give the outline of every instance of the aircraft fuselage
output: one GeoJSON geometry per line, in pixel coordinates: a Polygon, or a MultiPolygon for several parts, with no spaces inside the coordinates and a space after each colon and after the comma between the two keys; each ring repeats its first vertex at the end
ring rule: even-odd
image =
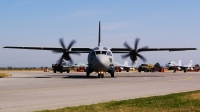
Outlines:
{"type": "Polygon", "coordinates": [[[113,65],[114,59],[113,55],[110,49],[106,47],[100,46],[98,47],[94,47],[96,48],[92,49],[88,55],[88,63],[91,70],[92,71],[94,71],[98,73],[101,72],[101,73],[104,72],[102,73],[109,71],[110,67],[113,65]]]}

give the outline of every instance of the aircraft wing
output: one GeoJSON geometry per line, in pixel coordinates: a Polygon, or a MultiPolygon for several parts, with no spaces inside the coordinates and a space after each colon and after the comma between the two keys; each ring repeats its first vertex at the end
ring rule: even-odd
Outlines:
{"type": "MultiPolygon", "coordinates": [[[[61,51],[65,49],[61,48],[49,47],[24,47],[10,46],[6,46],[2,48],[6,48],[18,49],[22,49],[37,50],[46,50],[57,51],[61,51]]],[[[70,48],[72,49],[68,52],[73,53],[88,53],[93,49],[91,48],[70,48]]]]}
{"type": "MultiPolygon", "coordinates": [[[[144,51],[178,51],[193,50],[197,50],[197,48],[142,48],[137,50],[139,51],[137,52],[144,51]]],[[[111,48],[110,50],[114,53],[128,53],[130,50],[131,49],[125,48],[111,48]]]]}

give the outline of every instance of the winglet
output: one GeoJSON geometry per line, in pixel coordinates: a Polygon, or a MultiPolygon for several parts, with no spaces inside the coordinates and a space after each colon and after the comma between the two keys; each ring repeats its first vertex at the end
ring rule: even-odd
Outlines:
{"type": "Polygon", "coordinates": [[[101,25],[99,20],[99,31],[98,42],[98,46],[101,46],[101,25]]]}

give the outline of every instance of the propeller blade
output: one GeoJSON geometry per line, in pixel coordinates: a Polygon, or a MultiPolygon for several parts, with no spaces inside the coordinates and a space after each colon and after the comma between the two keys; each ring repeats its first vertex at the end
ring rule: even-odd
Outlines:
{"type": "Polygon", "coordinates": [[[145,59],[142,55],[138,54],[136,55],[143,60],[145,63],[147,61],[146,58],[145,59]]]}
{"type": "Polygon", "coordinates": [[[63,51],[56,50],[52,50],[53,53],[62,53],[63,51]]]}
{"type": "Polygon", "coordinates": [[[71,57],[69,55],[69,60],[70,64],[73,64],[73,61],[71,57]]]}
{"type": "Polygon", "coordinates": [[[132,61],[131,65],[135,65],[136,61],[132,61]]]}
{"type": "Polygon", "coordinates": [[[132,49],[125,40],[124,45],[124,46],[128,48],[129,50],[133,50],[132,49]]]}
{"type": "Polygon", "coordinates": [[[63,38],[62,38],[59,40],[61,45],[63,49],[66,49],[65,44],[64,46],[63,38]]]}
{"type": "Polygon", "coordinates": [[[145,46],[141,48],[139,49],[148,49],[150,47],[147,46],[145,46]]]}
{"type": "Polygon", "coordinates": [[[138,43],[140,39],[138,38],[136,38],[135,43],[135,49],[136,51],[138,47],[138,43]]]}
{"type": "Polygon", "coordinates": [[[63,60],[64,56],[64,53],[60,58],[57,63],[61,64],[63,60]]]}
{"type": "Polygon", "coordinates": [[[148,46],[144,46],[144,47],[138,49],[138,52],[140,52],[144,49],[148,49],[149,47],[148,46]]]}
{"type": "Polygon", "coordinates": [[[77,42],[74,40],[72,40],[69,45],[67,49],[69,50],[73,45],[73,44],[77,42]]]}
{"type": "Polygon", "coordinates": [[[120,56],[123,58],[126,58],[130,56],[130,53],[120,56]]]}

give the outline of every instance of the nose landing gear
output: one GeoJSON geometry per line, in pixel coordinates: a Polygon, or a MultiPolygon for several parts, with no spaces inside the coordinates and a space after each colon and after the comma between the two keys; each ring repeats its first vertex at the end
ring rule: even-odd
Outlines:
{"type": "Polygon", "coordinates": [[[98,73],[98,78],[104,78],[104,74],[98,73]]]}

